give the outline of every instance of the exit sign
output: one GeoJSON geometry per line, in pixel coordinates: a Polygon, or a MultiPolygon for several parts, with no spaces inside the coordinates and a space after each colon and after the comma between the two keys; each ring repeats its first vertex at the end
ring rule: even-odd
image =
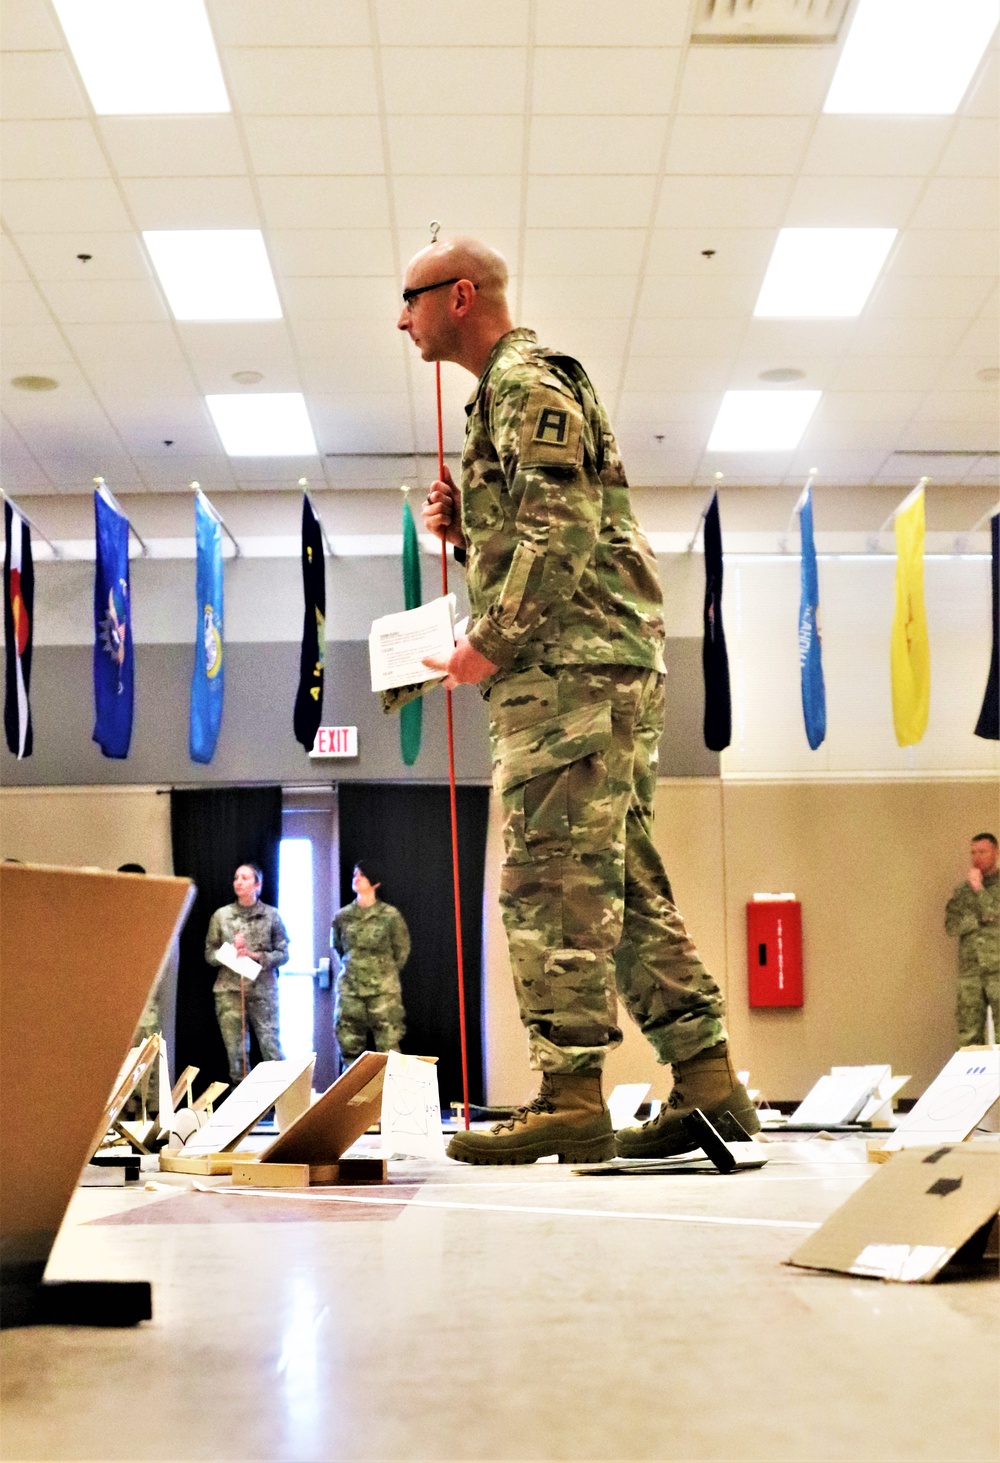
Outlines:
{"type": "Polygon", "coordinates": [[[358,756],[358,734],[356,726],[343,726],[339,727],[320,727],[317,732],[314,745],[309,755],[315,758],[352,758],[358,756]]]}

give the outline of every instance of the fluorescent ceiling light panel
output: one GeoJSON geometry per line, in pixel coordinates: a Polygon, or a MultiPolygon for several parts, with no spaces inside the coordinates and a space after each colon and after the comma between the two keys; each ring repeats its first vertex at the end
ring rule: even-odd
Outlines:
{"type": "Polygon", "coordinates": [[[223,113],[231,110],[214,40],[203,0],[54,0],[55,9],[95,111],[100,115],[150,115],[223,113]]]}
{"type": "Polygon", "coordinates": [[[283,314],[260,230],[177,230],[145,231],[142,235],[175,319],[182,321],[226,321],[279,319],[283,314]]]}
{"type": "Polygon", "coordinates": [[[754,311],[756,317],[785,318],[803,317],[810,318],[852,317],[860,315],[898,231],[891,228],[783,228],[779,233],[754,311]]]}
{"type": "Polygon", "coordinates": [[[917,115],[947,115],[957,111],[1000,18],[1000,0],[860,0],[824,105],[825,113],[917,115]]]}
{"type": "Polygon", "coordinates": [[[707,447],[708,451],[782,451],[796,448],[823,393],[817,390],[732,390],[725,393],[707,447]]]}
{"type": "Polygon", "coordinates": [[[210,395],[205,398],[226,452],[230,457],[313,456],[318,454],[302,393],[243,393],[210,395]]]}

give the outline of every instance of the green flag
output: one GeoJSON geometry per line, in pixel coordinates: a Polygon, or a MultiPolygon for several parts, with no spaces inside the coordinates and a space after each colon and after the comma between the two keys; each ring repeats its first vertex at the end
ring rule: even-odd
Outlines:
{"type": "MultiPolygon", "coordinates": [[[[418,541],[415,523],[407,499],[403,508],[403,576],[405,609],[409,610],[418,607],[422,602],[422,596],[418,541]]],[[[420,750],[422,731],[422,698],[418,697],[402,707],[400,714],[401,755],[405,766],[412,766],[416,761],[420,750]]]]}

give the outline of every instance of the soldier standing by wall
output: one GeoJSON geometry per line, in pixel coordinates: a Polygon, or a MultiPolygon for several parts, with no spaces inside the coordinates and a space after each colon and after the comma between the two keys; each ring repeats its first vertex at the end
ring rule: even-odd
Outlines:
{"type": "Polygon", "coordinates": [[[210,920],[205,949],[205,961],[219,969],[213,988],[217,1016],[228,1057],[230,1083],[235,1085],[244,1079],[247,1063],[246,1026],[253,1027],[264,1060],[284,1060],[280,1041],[277,969],[289,960],[288,936],[278,910],[259,900],[264,875],[256,865],[241,864],[234,873],[235,902],[217,909],[210,920]],[[220,945],[231,942],[238,955],[247,955],[262,967],[255,980],[246,980],[217,959],[220,945]]]}
{"type": "Polygon", "coordinates": [[[971,840],[971,866],[965,881],[957,887],[946,908],[945,930],[948,935],[959,937],[958,966],[957,1014],[960,1046],[984,1044],[986,1037],[986,1006],[992,1009],[995,1041],[1000,1039],[1000,887],[1000,873],[997,838],[992,833],[979,833],[971,840]]]}
{"type": "Polygon", "coordinates": [[[410,952],[410,938],[406,923],[398,909],[378,897],[381,881],[370,862],[356,864],[351,882],[357,898],[339,910],[332,921],[332,945],[342,964],[337,979],[334,1024],[343,1062],[353,1062],[366,1048],[370,1030],[375,1051],[397,1050],[405,1032],[405,1012],[402,1001],[400,975],[410,952]]]}
{"type": "Polygon", "coordinates": [[[448,474],[433,485],[423,510],[425,527],[466,552],[473,623],[448,660],[426,664],[447,672],[446,685],[479,684],[489,702],[494,783],[502,803],[504,840],[501,903],[522,1019],[527,1029],[531,1064],[543,1074],[537,1099],[490,1132],[458,1133],[448,1148],[452,1157],[475,1163],[525,1163],[550,1154],[573,1162],[610,1157],[617,1146],[600,1087],[605,1053],[620,1042],[615,988],[675,1080],[670,1100],[656,1120],[617,1138],[618,1153],[655,1157],[690,1149],[681,1120],[696,1106],[718,1119],[731,1112],[751,1132],[760,1125],[729,1058],[721,993],[684,928],[651,835],[658,745],[663,725],[664,685],[662,597],[653,553],[632,513],[627,482],[609,420],[581,364],[565,354],[540,348],[532,331],[513,328],[506,298],[507,270],[503,257],[474,238],[435,243],[415,256],[407,268],[398,328],[408,333],[424,359],[456,361],[479,379],[468,410],[461,492],[448,474]]]}

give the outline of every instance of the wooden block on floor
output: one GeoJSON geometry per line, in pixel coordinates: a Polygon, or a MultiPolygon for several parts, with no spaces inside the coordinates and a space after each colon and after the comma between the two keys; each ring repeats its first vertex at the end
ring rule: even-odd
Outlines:
{"type": "Polygon", "coordinates": [[[356,1157],[341,1160],[333,1164],[276,1163],[245,1159],[232,1162],[233,1185],[257,1188],[305,1188],[311,1186],[326,1186],[384,1182],[387,1174],[386,1159],[370,1157],[356,1157]]]}
{"type": "Polygon", "coordinates": [[[886,1149],[880,1141],[869,1141],[866,1146],[868,1162],[872,1163],[881,1164],[887,1162],[892,1156],[892,1151],[886,1149]]]}
{"type": "Polygon", "coordinates": [[[161,1151],[159,1158],[160,1171],[202,1176],[214,1176],[231,1174],[234,1162],[247,1159],[247,1154],[236,1154],[228,1152],[200,1155],[161,1151]]]}

